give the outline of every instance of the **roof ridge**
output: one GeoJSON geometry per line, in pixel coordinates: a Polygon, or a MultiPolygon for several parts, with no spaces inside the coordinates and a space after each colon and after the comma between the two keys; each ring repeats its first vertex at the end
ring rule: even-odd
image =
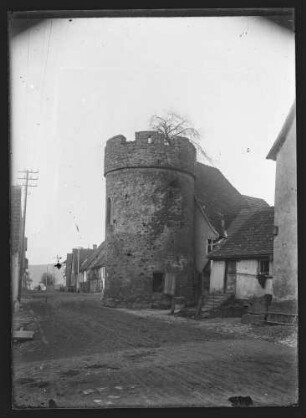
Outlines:
{"type": "Polygon", "coordinates": [[[268,159],[276,161],[276,158],[279,151],[283,145],[287,137],[289,131],[293,123],[296,116],[296,101],[294,98],[294,101],[291,106],[289,111],[284,122],[283,123],[278,135],[273,144],[269,152],[266,157],[266,159],[268,159]]]}
{"type": "Polygon", "coordinates": [[[93,267],[99,258],[103,249],[105,245],[105,241],[103,241],[94,251],[94,252],[90,257],[88,260],[88,262],[82,266],[82,268],[83,270],[90,269],[93,267]]]}

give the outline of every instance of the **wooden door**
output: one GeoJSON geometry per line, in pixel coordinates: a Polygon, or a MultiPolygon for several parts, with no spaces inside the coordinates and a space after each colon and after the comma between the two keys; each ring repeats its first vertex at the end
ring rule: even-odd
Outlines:
{"type": "Polygon", "coordinates": [[[226,261],[225,275],[224,280],[224,293],[233,293],[234,295],[236,288],[236,261],[232,260],[227,260],[229,261],[226,261]]]}

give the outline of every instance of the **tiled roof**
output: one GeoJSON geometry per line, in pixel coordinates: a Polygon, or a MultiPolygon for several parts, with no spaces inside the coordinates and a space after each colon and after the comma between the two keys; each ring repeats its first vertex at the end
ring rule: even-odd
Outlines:
{"type": "Polygon", "coordinates": [[[11,191],[10,203],[11,205],[11,249],[12,253],[16,253],[19,249],[20,239],[21,219],[22,215],[21,202],[21,186],[12,186],[11,191]]]}
{"type": "Polygon", "coordinates": [[[78,271],[79,266],[81,272],[81,266],[84,261],[96,250],[92,249],[82,249],[84,248],[76,249],[74,247],[73,252],[73,268],[75,275],[78,271]]]}
{"type": "Polygon", "coordinates": [[[256,258],[262,256],[268,256],[273,254],[273,240],[274,210],[273,206],[254,212],[251,217],[247,218],[240,228],[231,236],[225,240],[222,246],[208,255],[209,259],[222,259],[231,258],[235,259],[240,258],[256,258]]]}
{"type": "Polygon", "coordinates": [[[93,254],[92,252],[87,259],[85,259],[80,268],[80,271],[86,271],[91,269],[97,261],[99,259],[102,248],[104,248],[104,243],[105,242],[101,243],[97,249],[93,250],[93,254]]]}
{"type": "Polygon", "coordinates": [[[93,262],[90,267],[93,269],[98,268],[99,268],[105,265],[105,260],[106,256],[105,251],[106,249],[105,242],[104,242],[98,247],[97,252],[97,256],[93,262]]]}
{"type": "Polygon", "coordinates": [[[250,196],[243,195],[244,200],[246,201],[249,206],[255,209],[265,208],[269,207],[269,205],[264,199],[250,196]]]}
{"type": "Polygon", "coordinates": [[[197,200],[201,204],[211,223],[221,236],[223,232],[222,219],[224,219],[224,226],[226,230],[242,208],[248,204],[243,197],[231,184],[217,168],[205,165],[201,163],[196,163],[196,171],[195,192],[197,200]]]}
{"type": "Polygon", "coordinates": [[[248,218],[249,218],[257,211],[270,207],[266,201],[264,199],[247,196],[243,195],[244,200],[246,201],[247,205],[241,209],[237,216],[234,218],[227,231],[227,236],[229,237],[236,233],[238,231],[248,218]]]}
{"type": "Polygon", "coordinates": [[[243,208],[234,219],[230,225],[227,231],[227,236],[228,238],[232,236],[241,228],[248,218],[249,218],[259,209],[249,208],[243,208]]]}

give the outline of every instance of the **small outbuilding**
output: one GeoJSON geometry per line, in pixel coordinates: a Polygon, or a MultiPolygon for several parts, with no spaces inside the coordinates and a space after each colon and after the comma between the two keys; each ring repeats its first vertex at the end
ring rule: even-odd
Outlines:
{"type": "Polygon", "coordinates": [[[211,283],[211,264],[209,255],[214,249],[218,248],[239,229],[249,216],[257,211],[270,207],[264,199],[248,196],[240,194],[226,178],[217,168],[198,163],[196,165],[195,200],[195,233],[194,237],[195,243],[195,268],[198,279],[196,292],[199,294],[214,291],[214,283],[211,283]]]}
{"type": "Polygon", "coordinates": [[[225,293],[233,295],[239,299],[246,299],[252,297],[260,297],[272,292],[272,272],[273,254],[274,224],[274,207],[267,207],[251,211],[249,210],[242,210],[229,228],[228,237],[224,239],[217,249],[209,253],[208,257],[211,261],[210,289],[210,293],[225,293]]]}

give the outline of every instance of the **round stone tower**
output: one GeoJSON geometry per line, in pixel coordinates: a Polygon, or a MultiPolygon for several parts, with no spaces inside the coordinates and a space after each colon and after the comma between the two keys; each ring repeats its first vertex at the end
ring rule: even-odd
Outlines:
{"type": "Polygon", "coordinates": [[[196,158],[196,150],[187,138],[177,137],[170,146],[164,136],[154,131],[142,131],[136,133],[136,141],[127,141],[121,134],[108,140],[105,149],[104,174],[106,178],[106,266],[105,299],[114,299],[120,303],[134,302],[149,303],[163,294],[164,287],[169,277],[175,277],[175,296],[183,296],[188,300],[192,300],[193,290],[194,252],[194,173],[196,158]]]}

